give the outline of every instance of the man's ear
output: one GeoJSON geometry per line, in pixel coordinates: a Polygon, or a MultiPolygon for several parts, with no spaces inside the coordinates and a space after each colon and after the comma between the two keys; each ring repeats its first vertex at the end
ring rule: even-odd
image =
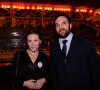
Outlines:
{"type": "Polygon", "coordinates": [[[70,23],[70,30],[72,27],[72,23],[70,23]]]}

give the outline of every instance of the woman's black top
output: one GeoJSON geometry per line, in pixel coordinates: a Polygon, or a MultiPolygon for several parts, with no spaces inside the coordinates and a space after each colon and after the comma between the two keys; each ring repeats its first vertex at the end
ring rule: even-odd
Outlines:
{"type": "MultiPolygon", "coordinates": [[[[47,80],[48,75],[47,74],[47,68],[48,64],[47,66],[48,60],[47,55],[41,52],[39,52],[39,54],[35,62],[33,63],[27,53],[26,50],[24,51],[15,53],[14,58],[14,63],[16,67],[16,74],[15,87],[19,90],[30,90],[28,88],[24,87],[23,86],[23,82],[27,80],[32,79],[36,80],[40,78],[45,77],[47,80]]],[[[45,84],[41,90],[47,90],[47,85],[45,84]]]]}

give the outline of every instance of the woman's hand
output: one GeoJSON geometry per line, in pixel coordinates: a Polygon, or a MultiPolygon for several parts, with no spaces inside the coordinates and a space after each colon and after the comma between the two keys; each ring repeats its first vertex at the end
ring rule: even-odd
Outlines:
{"type": "Polygon", "coordinates": [[[36,83],[36,89],[41,89],[46,82],[46,79],[45,78],[41,78],[37,80],[36,83]]]}
{"type": "Polygon", "coordinates": [[[33,79],[25,81],[24,80],[23,86],[28,88],[31,89],[37,89],[36,80],[31,80],[33,79]]]}

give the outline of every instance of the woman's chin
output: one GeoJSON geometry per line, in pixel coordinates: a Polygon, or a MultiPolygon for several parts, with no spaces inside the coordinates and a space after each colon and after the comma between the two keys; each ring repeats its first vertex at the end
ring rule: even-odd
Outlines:
{"type": "Polygon", "coordinates": [[[31,50],[31,52],[37,52],[39,50],[31,50]]]}

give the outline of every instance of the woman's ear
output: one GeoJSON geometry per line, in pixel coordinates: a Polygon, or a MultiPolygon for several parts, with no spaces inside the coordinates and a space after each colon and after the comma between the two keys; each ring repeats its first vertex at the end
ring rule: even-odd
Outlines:
{"type": "Polygon", "coordinates": [[[40,45],[42,42],[42,40],[40,40],[40,45]]]}

